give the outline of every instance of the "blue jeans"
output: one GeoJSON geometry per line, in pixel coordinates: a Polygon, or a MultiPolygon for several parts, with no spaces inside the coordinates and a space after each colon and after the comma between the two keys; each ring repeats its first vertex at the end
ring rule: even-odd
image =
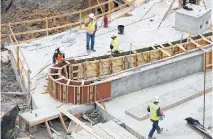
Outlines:
{"type": "Polygon", "coordinates": [[[160,129],[159,125],[158,124],[159,121],[151,121],[154,123],[152,125],[152,129],[150,131],[148,136],[151,137],[152,137],[156,129],[158,132],[160,129]]]}
{"type": "Polygon", "coordinates": [[[91,50],[95,49],[94,48],[95,38],[95,33],[92,34],[86,33],[86,49],[89,50],[89,44],[91,39],[91,50]]]}

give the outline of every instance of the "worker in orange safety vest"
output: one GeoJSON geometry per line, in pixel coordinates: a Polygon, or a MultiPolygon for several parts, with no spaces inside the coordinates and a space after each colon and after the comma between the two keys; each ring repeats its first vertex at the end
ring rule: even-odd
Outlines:
{"type": "Polygon", "coordinates": [[[53,63],[56,64],[63,60],[65,58],[64,47],[59,47],[61,48],[57,48],[54,53],[53,58],[53,63]]]}

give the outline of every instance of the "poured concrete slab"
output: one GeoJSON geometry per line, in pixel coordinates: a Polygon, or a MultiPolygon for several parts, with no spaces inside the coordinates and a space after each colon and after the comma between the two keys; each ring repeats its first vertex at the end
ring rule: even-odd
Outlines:
{"type": "MultiPolygon", "coordinates": [[[[150,130],[152,125],[149,119],[143,120],[144,121],[139,121],[132,117],[126,114],[125,111],[132,108],[144,103],[152,100],[156,96],[161,96],[173,91],[178,90],[185,88],[191,84],[191,86],[194,82],[201,81],[196,88],[197,89],[203,90],[203,73],[198,73],[193,75],[182,78],[174,81],[149,88],[133,93],[116,98],[105,103],[106,109],[108,113],[123,123],[136,133],[143,137],[147,138],[149,130],[150,130]]],[[[182,104],[169,110],[164,112],[166,116],[165,120],[160,122],[160,126],[163,126],[165,132],[156,137],[159,139],[169,139],[173,138],[178,139],[185,139],[192,138],[199,139],[198,135],[186,127],[185,126],[185,122],[184,118],[190,116],[202,121],[202,110],[203,98],[202,96],[182,104]]],[[[206,104],[208,111],[206,114],[206,127],[212,124],[211,116],[212,116],[211,110],[212,106],[212,103],[211,99],[212,93],[207,93],[208,99],[206,100],[206,104]]],[[[212,78],[212,70],[206,74],[212,78]]],[[[211,81],[206,83],[211,85],[212,83],[211,81]]]]}
{"type": "MultiPolygon", "coordinates": [[[[189,85],[183,87],[185,88],[181,88],[177,90],[175,90],[161,96],[160,98],[161,102],[160,105],[162,109],[164,109],[168,107],[171,107],[177,105],[181,102],[187,101],[191,98],[192,98],[198,94],[203,94],[200,92],[203,92],[203,89],[198,86],[202,83],[201,82],[199,79],[199,81],[193,82],[189,85]]],[[[138,120],[143,120],[146,118],[148,118],[149,113],[147,110],[148,104],[149,106],[152,102],[153,104],[153,100],[146,102],[135,107],[128,109],[125,113],[137,119],[138,120]]],[[[208,91],[209,93],[212,88],[212,85],[210,84],[206,84],[206,90],[210,90],[208,91]]],[[[211,76],[207,76],[206,82],[210,82],[212,81],[212,77],[211,76]]]]}

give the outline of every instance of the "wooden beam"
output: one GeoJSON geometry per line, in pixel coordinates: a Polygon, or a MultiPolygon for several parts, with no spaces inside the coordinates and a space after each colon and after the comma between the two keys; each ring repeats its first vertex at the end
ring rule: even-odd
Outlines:
{"type": "MultiPolygon", "coordinates": [[[[68,130],[66,126],[62,116],[60,112],[59,116],[60,120],[65,131],[66,133],[68,130]]],[[[61,108],[56,108],[59,109],[61,108]]]]}
{"type": "Polygon", "coordinates": [[[194,44],[196,45],[196,47],[202,50],[204,50],[201,45],[196,42],[191,38],[190,37],[189,41],[194,44]]]}
{"type": "Polygon", "coordinates": [[[49,125],[46,119],[45,123],[49,137],[52,138],[53,138],[49,125]]]}
{"type": "Polygon", "coordinates": [[[161,48],[159,46],[158,49],[168,56],[171,57],[171,55],[167,52],[161,48]]]}
{"type": "Polygon", "coordinates": [[[208,43],[213,44],[213,42],[209,40],[201,34],[198,35],[201,36],[203,40],[207,41],[208,43]]]}
{"type": "Polygon", "coordinates": [[[49,73],[48,76],[61,75],[60,73],[49,73]]]}
{"type": "Polygon", "coordinates": [[[167,42],[170,46],[173,45],[171,42],[167,41],[167,42]]]}
{"type": "Polygon", "coordinates": [[[54,30],[63,28],[72,26],[80,24],[80,22],[76,22],[74,23],[70,23],[63,25],[55,27],[44,29],[35,30],[29,31],[24,32],[14,33],[15,36],[21,35],[32,34],[40,32],[44,32],[54,30]]]}
{"type": "Polygon", "coordinates": [[[175,44],[185,52],[187,52],[187,51],[182,45],[178,44],[175,44]]]}
{"type": "Polygon", "coordinates": [[[165,48],[162,44],[158,45],[162,48],[165,48]]]}
{"type": "Polygon", "coordinates": [[[154,48],[155,44],[154,46],[151,46],[153,50],[156,50],[155,46],[154,48]]]}
{"type": "Polygon", "coordinates": [[[98,139],[101,139],[101,137],[100,137],[97,135],[96,135],[94,130],[93,130],[84,123],[82,122],[74,116],[65,110],[61,108],[57,108],[58,110],[72,120],[83,128],[90,133],[95,137],[98,139]]]}
{"type": "Polygon", "coordinates": [[[57,79],[55,79],[55,81],[62,80],[60,79],[65,79],[65,77],[61,76],[63,77],[61,77],[57,79]]]}

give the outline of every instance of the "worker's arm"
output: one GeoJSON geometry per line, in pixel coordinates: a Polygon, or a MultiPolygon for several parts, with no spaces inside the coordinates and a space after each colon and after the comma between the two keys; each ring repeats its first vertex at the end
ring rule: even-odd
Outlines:
{"type": "Polygon", "coordinates": [[[95,28],[95,33],[97,30],[97,23],[96,21],[95,28]]]}
{"type": "Polygon", "coordinates": [[[65,59],[65,52],[63,55],[63,59],[65,59]]]}
{"type": "Polygon", "coordinates": [[[87,28],[88,24],[93,20],[88,19],[86,19],[84,23],[84,24],[87,28]]]}
{"type": "Polygon", "coordinates": [[[148,105],[147,111],[150,112],[150,109],[148,105]]]}
{"type": "Polygon", "coordinates": [[[56,58],[58,54],[55,52],[53,56],[53,62],[55,65],[56,61],[56,58]]]}

